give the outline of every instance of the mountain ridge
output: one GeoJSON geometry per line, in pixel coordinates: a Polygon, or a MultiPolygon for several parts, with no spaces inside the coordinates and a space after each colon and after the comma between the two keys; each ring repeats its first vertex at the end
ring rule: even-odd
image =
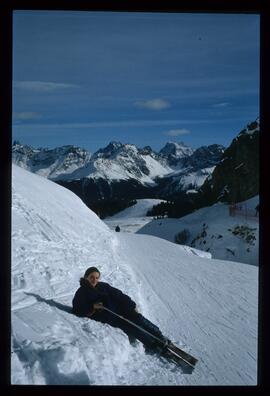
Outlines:
{"type": "Polygon", "coordinates": [[[13,145],[13,159],[14,163],[48,178],[69,189],[75,193],[91,208],[99,213],[105,201],[109,204],[122,200],[121,207],[133,200],[150,198],[176,201],[177,210],[173,210],[172,215],[178,217],[188,213],[193,207],[197,208],[215,203],[228,187],[223,183],[226,179],[232,196],[228,198],[233,202],[242,201],[258,194],[258,141],[260,125],[259,118],[250,123],[235,137],[227,148],[219,144],[213,144],[193,149],[183,143],[169,142],[158,152],[154,151],[149,145],[139,149],[135,144],[111,141],[108,145],[92,154],[83,149],[73,146],[64,146],[53,149],[34,149],[29,146],[24,146],[17,142],[13,145]],[[235,179],[235,172],[238,168],[239,177],[235,179]],[[242,191],[243,180],[247,191],[242,191]],[[213,180],[216,187],[212,188],[213,180]],[[241,190],[240,194],[235,192],[241,190]]]}
{"type": "Polygon", "coordinates": [[[21,144],[15,140],[12,149],[13,162],[18,165],[26,169],[55,181],[69,181],[87,178],[97,179],[101,178],[108,181],[133,179],[143,185],[155,185],[155,178],[172,174],[180,169],[190,167],[194,168],[194,160],[196,163],[196,170],[200,169],[209,163],[213,164],[218,161],[218,153],[212,153],[210,147],[221,147],[221,153],[224,146],[218,145],[203,146],[196,150],[181,143],[169,142],[157,153],[149,145],[142,148],[137,148],[134,144],[112,141],[105,147],[98,150],[93,154],[82,148],[70,145],[49,149],[44,148],[35,149],[30,146],[21,144]],[[198,153],[202,153],[199,159],[198,153]],[[200,161],[203,161],[200,167],[200,161]]]}

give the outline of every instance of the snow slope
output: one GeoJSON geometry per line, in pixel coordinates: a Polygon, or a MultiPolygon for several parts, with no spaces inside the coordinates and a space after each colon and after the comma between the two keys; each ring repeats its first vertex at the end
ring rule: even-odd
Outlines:
{"type": "Polygon", "coordinates": [[[154,237],[146,238],[142,235],[131,235],[123,233],[119,236],[123,253],[126,253],[141,291],[144,314],[160,326],[169,337],[181,345],[199,359],[198,367],[191,376],[186,376],[182,384],[211,385],[217,384],[222,385],[252,384],[256,377],[257,335],[257,277],[258,273],[255,267],[244,264],[202,258],[195,255],[185,255],[176,244],[171,244],[168,251],[168,242],[154,237]]]}
{"type": "Polygon", "coordinates": [[[46,179],[13,165],[12,186],[12,352],[11,360],[12,384],[121,385],[247,385],[256,384],[257,354],[257,322],[258,270],[255,266],[200,257],[191,249],[152,236],[113,232],[70,191],[46,179]],[[78,279],[89,265],[98,265],[102,274],[102,280],[107,281],[130,295],[137,302],[141,312],[160,327],[164,333],[199,359],[198,365],[192,375],[185,373],[181,369],[159,357],[145,354],[141,342],[134,347],[130,345],[126,336],[121,330],[84,318],[78,318],[70,313],[71,300],[78,286],[78,279]]]}
{"type": "Polygon", "coordinates": [[[237,205],[242,205],[243,209],[242,213],[238,213],[233,217],[229,215],[229,205],[222,203],[218,203],[212,206],[203,208],[193,213],[178,219],[164,218],[166,219],[154,219],[154,217],[146,216],[147,210],[159,202],[156,200],[151,199],[145,200],[138,200],[137,204],[120,212],[115,215],[104,220],[107,225],[113,230],[119,224],[121,231],[155,236],[169,241],[174,242],[177,234],[185,229],[189,231],[190,235],[185,244],[200,250],[201,257],[203,252],[209,252],[213,258],[225,260],[233,260],[254,265],[258,265],[259,245],[259,226],[258,217],[254,216],[245,216],[245,209],[248,213],[255,214],[255,208],[259,201],[259,197],[257,196],[237,205]],[[236,227],[242,227],[245,235],[235,234],[237,231],[236,227]],[[248,242],[248,234],[256,238],[248,242]]]}
{"type": "Polygon", "coordinates": [[[120,212],[112,216],[106,218],[106,220],[112,220],[126,218],[133,218],[142,217],[146,216],[148,210],[153,208],[153,206],[158,204],[161,202],[165,202],[164,200],[156,199],[138,199],[136,204],[132,206],[127,208],[120,212]]]}
{"type": "MultiPolygon", "coordinates": [[[[185,243],[198,249],[210,252],[213,258],[224,260],[232,260],[254,265],[258,265],[259,261],[259,226],[258,217],[252,216],[246,218],[244,209],[242,213],[239,213],[234,216],[229,216],[229,205],[220,203],[200,209],[190,214],[179,219],[160,219],[145,223],[143,227],[138,228],[138,233],[143,234],[154,235],[167,240],[173,242],[176,234],[185,229],[189,231],[190,235],[188,239],[185,243]],[[244,231],[242,236],[234,234],[237,226],[242,227],[244,231]],[[256,238],[248,242],[248,233],[256,238]]],[[[257,196],[242,203],[250,213],[255,212],[255,208],[259,201],[259,197],[257,196]]]]}
{"type": "Polygon", "coordinates": [[[247,217],[245,215],[246,208],[248,213],[255,213],[255,208],[259,201],[259,196],[256,196],[242,203],[243,209],[242,214],[237,212],[234,217],[229,215],[229,205],[222,203],[218,203],[208,207],[205,207],[179,219],[166,219],[153,220],[144,224],[141,228],[138,227],[137,233],[152,235],[174,242],[175,235],[185,229],[191,233],[188,239],[185,243],[198,249],[210,252],[214,258],[225,260],[233,260],[254,265],[258,265],[259,242],[259,228],[258,217],[253,216],[247,217]],[[237,226],[243,227],[245,233],[252,235],[256,238],[248,242],[246,237],[234,234],[237,226]]]}
{"type": "Polygon", "coordinates": [[[107,217],[104,221],[110,229],[114,230],[117,225],[120,226],[121,231],[130,232],[136,232],[145,225],[152,220],[152,217],[147,217],[146,215],[148,210],[153,208],[152,207],[158,204],[164,200],[158,199],[137,199],[137,203],[134,205],[123,210],[112,216],[107,217]]]}

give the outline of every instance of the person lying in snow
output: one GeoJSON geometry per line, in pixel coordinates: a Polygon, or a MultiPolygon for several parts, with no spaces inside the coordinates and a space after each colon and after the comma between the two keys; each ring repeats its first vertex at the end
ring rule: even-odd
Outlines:
{"type": "Polygon", "coordinates": [[[121,329],[128,335],[129,339],[132,344],[138,339],[143,343],[147,352],[162,351],[163,345],[156,339],[122,319],[103,309],[105,307],[131,321],[157,337],[164,342],[164,346],[170,341],[163,335],[157,326],[152,323],[137,311],[136,304],[129,296],[123,293],[118,289],[111,286],[107,283],[99,281],[100,277],[100,271],[95,267],[91,267],[86,270],[83,278],[80,279],[80,287],[76,292],[72,301],[73,311],[77,316],[86,317],[121,329]]]}

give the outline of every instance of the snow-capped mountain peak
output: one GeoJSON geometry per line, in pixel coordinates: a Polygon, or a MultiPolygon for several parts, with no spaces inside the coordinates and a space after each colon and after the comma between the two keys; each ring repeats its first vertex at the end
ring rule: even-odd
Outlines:
{"type": "Polygon", "coordinates": [[[15,141],[12,148],[12,157],[14,163],[32,172],[53,180],[60,180],[67,177],[67,175],[72,175],[77,169],[85,166],[89,161],[91,157],[91,153],[84,149],[72,145],[68,145],[57,147],[53,149],[43,148],[34,149],[30,146],[23,145],[16,141],[15,141]]]}
{"type": "Polygon", "coordinates": [[[115,154],[118,150],[124,146],[121,142],[112,141],[104,148],[99,149],[95,154],[94,152],[94,158],[109,158],[115,154]]]}
{"type": "Polygon", "coordinates": [[[139,153],[143,155],[148,155],[157,156],[157,153],[154,151],[153,150],[150,146],[146,146],[141,149],[139,149],[139,153]]]}
{"type": "Polygon", "coordinates": [[[139,149],[133,144],[128,143],[124,144],[117,142],[111,142],[108,146],[103,149],[98,150],[91,159],[94,171],[88,177],[95,178],[104,178],[108,180],[125,180],[132,179],[144,184],[154,184],[154,178],[159,175],[163,175],[172,171],[164,161],[160,161],[157,155],[148,147],[144,149],[139,149]]]}
{"type": "Polygon", "coordinates": [[[260,130],[260,118],[258,117],[255,121],[248,124],[245,129],[244,129],[240,132],[238,136],[245,134],[253,135],[255,132],[259,132],[260,130]]]}
{"type": "Polygon", "coordinates": [[[111,141],[107,146],[98,150],[92,155],[87,151],[81,148],[69,145],[58,147],[54,149],[42,148],[35,149],[29,146],[24,146],[18,142],[14,142],[13,149],[13,162],[26,169],[55,181],[69,182],[81,180],[84,196],[86,190],[84,180],[88,179],[95,191],[88,194],[105,197],[111,193],[112,183],[128,183],[134,188],[154,188],[164,176],[169,176],[186,168],[188,173],[188,180],[182,180],[185,174],[177,174],[182,181],[171,188],[184,189],[190,185],[200,185],[211,171],[218,160],[213,154],[211,150],[204,150],[204,155],[199,155],[199,149],[195,151],[183,143],[168,142],[158,154],[149,145],[141,149],[130,143],[122,143],[118,141],[111,141]],[[193,174],[194,161],[196,162],[195,173],[203,168],[209,168],[207,175],[193,174]],[[103,191],[105,185],[111,185],[103,191]],[[184,163],[190,159],[192,163],[184,163]],[[198,158],[194,158],[196,153],[198,158]]]}
{"type": "Polygon", "coordinates": [[[182,142],[178,143],[173,141],[168,141],[165,146],[161,149],[159,153],[165,155],[174,155],[178,157],[179,158],[181,158],[185,156],[190,155],[192,154],[194,150],[190,147],[186,145],[182,142]]]}
{"type": "Polygon", "coordinates": [[[166,143],[166,144],[159,152],[160,155],[167,158],[170,166],[174,166],[178,164],[178,163],[181,159],[191,156],[194,151],[194,149],[188,146],[181,142],[179,143],[171,141],[170,141],[166,143]]]}

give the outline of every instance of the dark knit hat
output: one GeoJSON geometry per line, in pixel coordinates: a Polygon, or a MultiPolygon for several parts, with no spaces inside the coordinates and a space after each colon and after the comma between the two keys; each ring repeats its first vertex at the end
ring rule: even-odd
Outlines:
{"type": "Polygon", "coordinates": [[[95,267],[90,267],[85,271],[84,278],[87,278],[88,277],[90,273],[94,272],[98,272],[100,276],[100,271],[95,267]]]}

